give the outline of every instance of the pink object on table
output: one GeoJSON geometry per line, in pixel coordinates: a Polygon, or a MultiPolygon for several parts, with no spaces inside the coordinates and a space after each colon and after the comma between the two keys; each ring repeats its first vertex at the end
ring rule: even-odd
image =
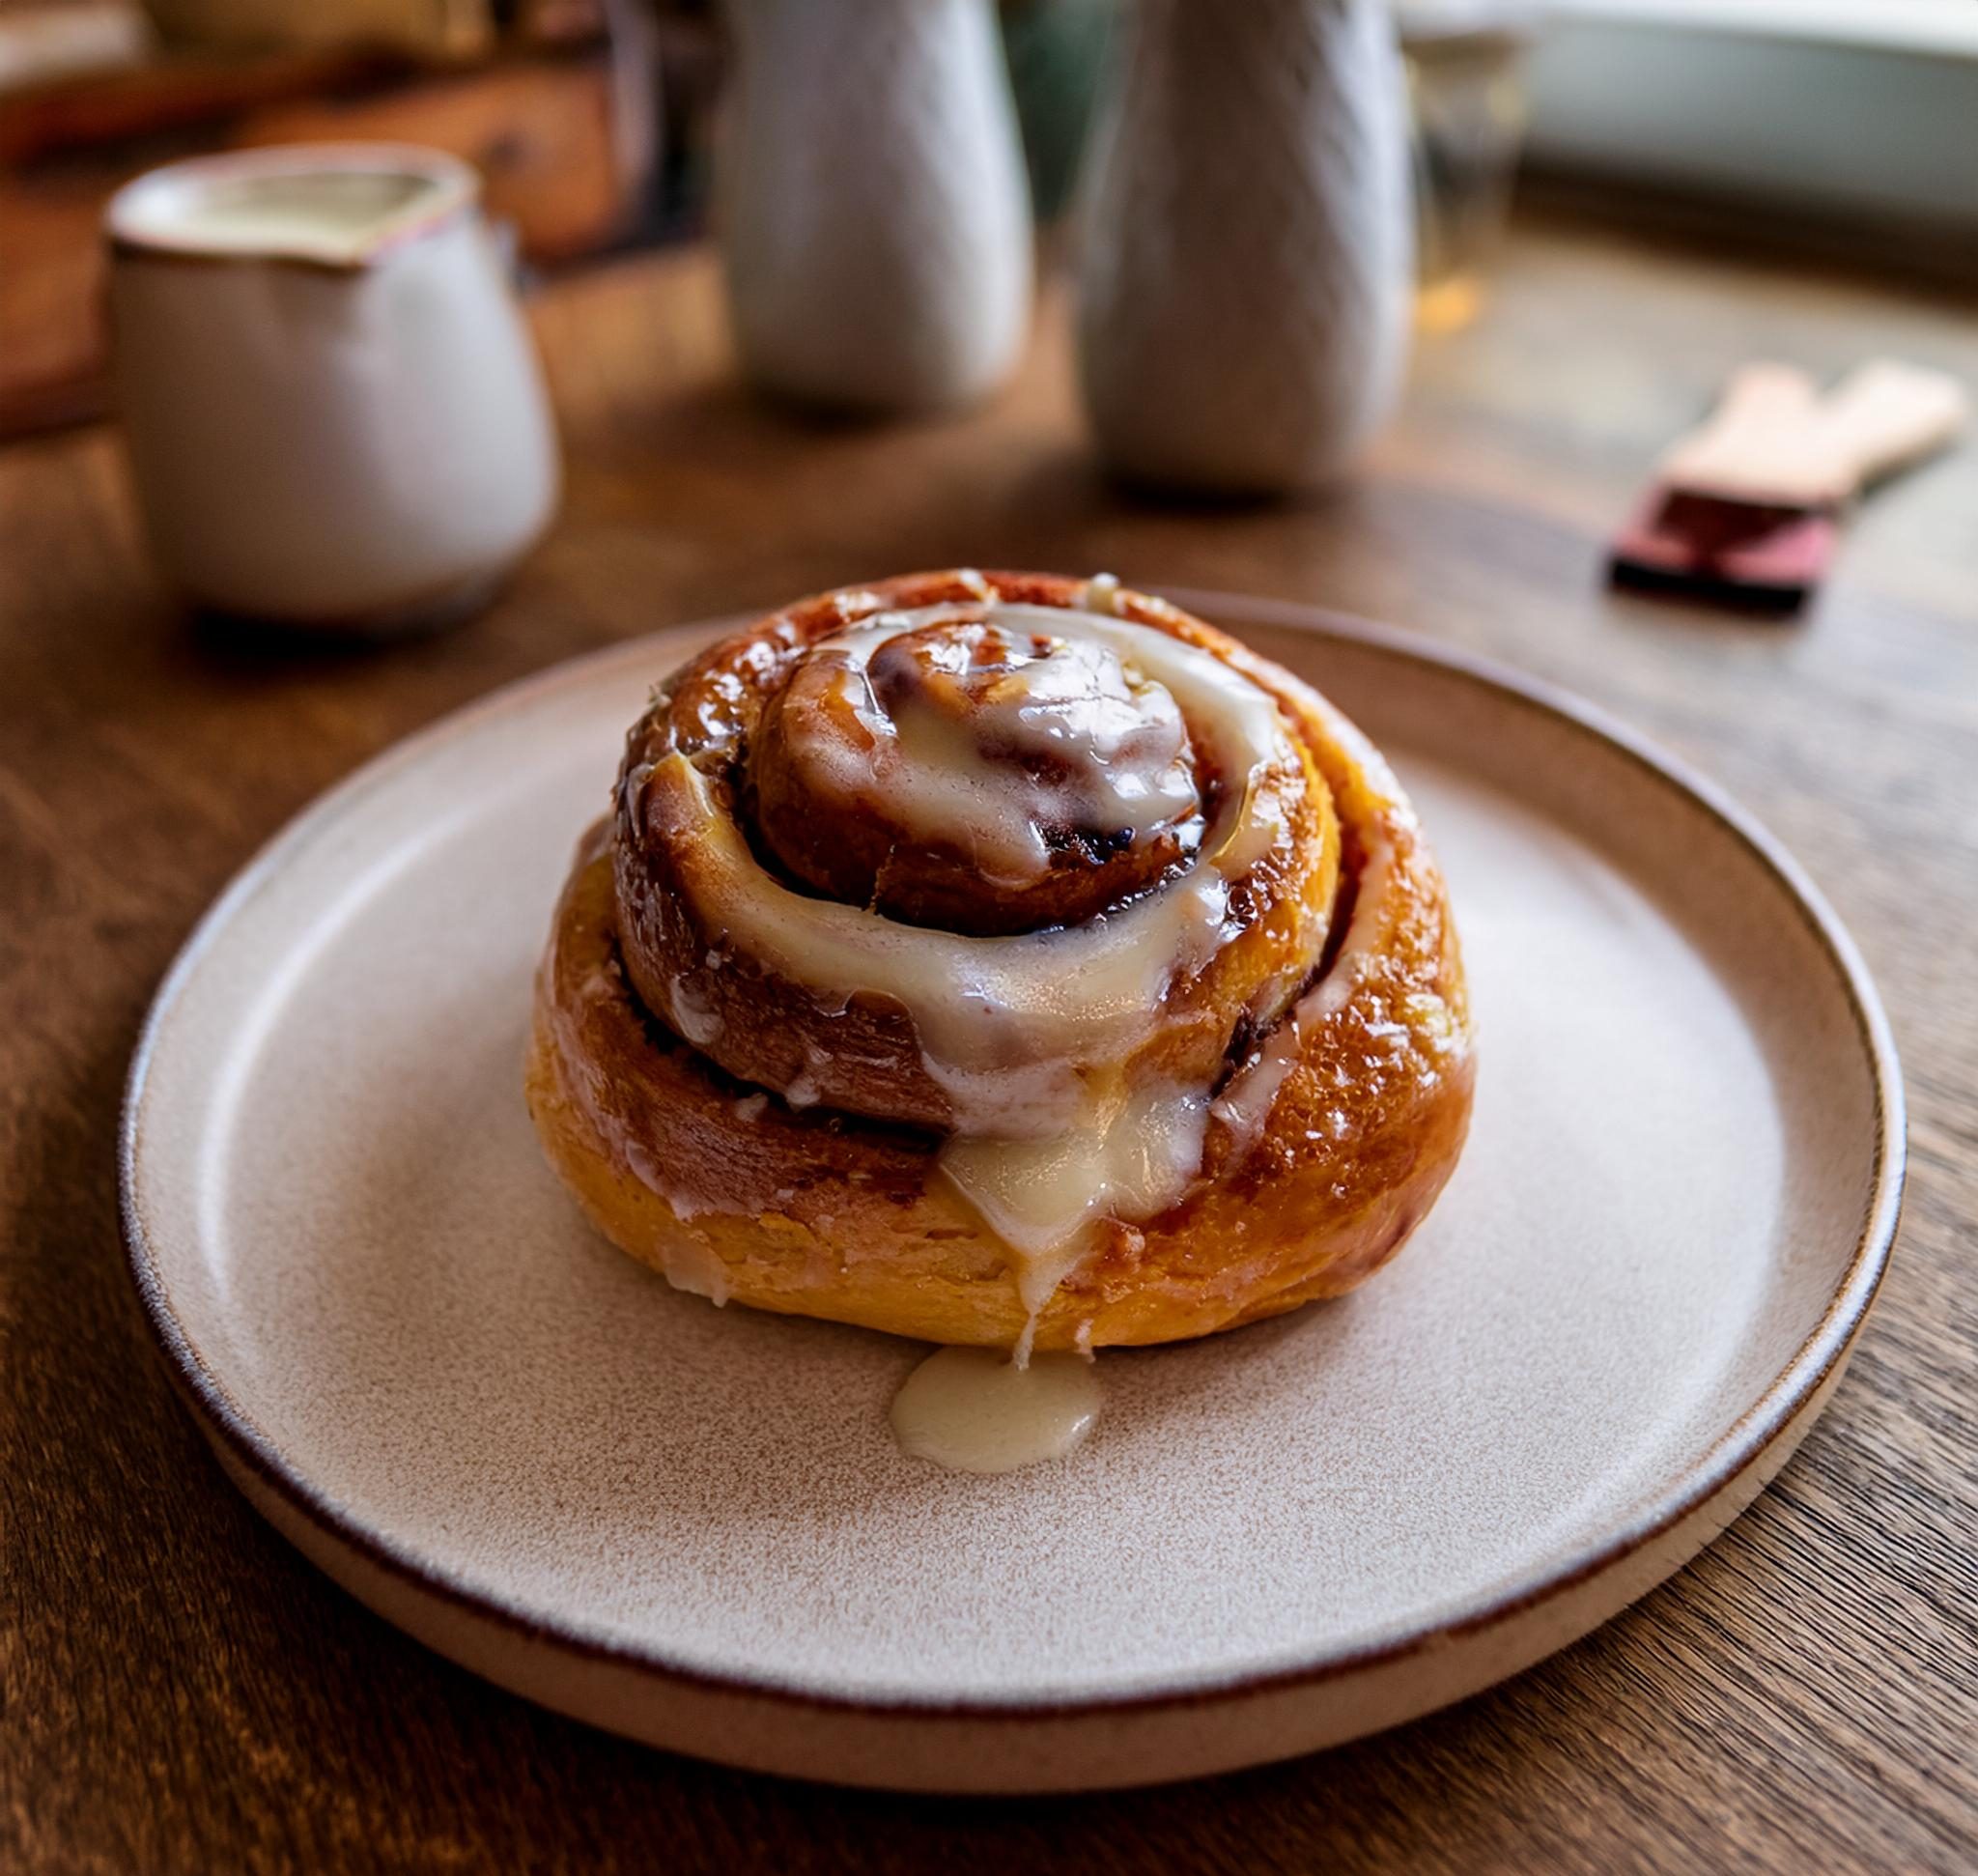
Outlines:
{"type": "Polygon", "coordinates": [[[1804,603],[1831,561],[1840,512],[1864,485],[1945,446],[1964,426],[1967,404],[1961,385],[1942,374],[1891,361],[1874,361],[1858,368],[1825,396],[1806,373],[1769,362],[1747,365],[1734,375],[1722,401],[1704,425],[1678,441],[1662,459],[1657,481],[1614,544],[1609,576],[1617,583],[1766,610],[1791,611],[1804,603]]]}

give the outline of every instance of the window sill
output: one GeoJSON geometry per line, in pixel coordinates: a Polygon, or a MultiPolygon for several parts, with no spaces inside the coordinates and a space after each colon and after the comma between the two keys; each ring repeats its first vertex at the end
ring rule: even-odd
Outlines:
{"type": "Polygon", "coordinates": [[[1942,0],[1882,0],[1873,8],[1838,0],[1555,0],[1530,66],[1530,154],[1539,170],[1778,205],[1794,212],[1863,222],[1881,220],[1967,243],[1978,229],[1978,9],[1942,0]]]}

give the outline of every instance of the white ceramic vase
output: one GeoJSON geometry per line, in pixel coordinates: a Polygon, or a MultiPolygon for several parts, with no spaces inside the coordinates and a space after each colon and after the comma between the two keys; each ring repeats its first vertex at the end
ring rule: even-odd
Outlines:
{"type": "Polygon", "coordinates": [[[878,413],[918,412],[965,403],[992,389],[1013,365],[1029,324],[1032,266],[1030,206],[1012,100],[990,0],[729,0],[737,58],[718,177],[718,206],[735,329],[745,367],[763,386],[806,402],[878,413]]]}
{"type": "Polygon", "coordinates": [[[1139,0],[1132,11],[1116,93],[1096,148],[1082,262],[1079,369],[1099,449],[1115,471],[1143,483],[1213,492],[1267,494],[1308,488],[1337,477],[1391,408],[1400,381],[1411,311],[1412,238],[1404,88],[1392,19],[1385,0],[1250,0],[1220,7],[1194,0],[1139,0]]]}

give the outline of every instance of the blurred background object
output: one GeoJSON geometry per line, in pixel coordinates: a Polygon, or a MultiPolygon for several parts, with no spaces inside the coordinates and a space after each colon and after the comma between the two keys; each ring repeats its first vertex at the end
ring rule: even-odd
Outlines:
{"type": "Polygon", "coordinates": [[[730,0],[734,59],[716,185],[731,311],[744,368],[764,387],[808,403],[866,412],[913,412],[952,407],[982,395],[1004,378],[1019,356],[1031,315],[1032,234],[1021,145],[991,0],[730,0]]]}
{"type": "Polygon", "coordinates": [[[1120,0],[1004,0],[1003,21],[1006,58],[1023,138],[1035,215],[1040,225],[1052,224],[1072,201],[1113,40],[1120,0]]]}
{"type": "Polygon", "coordinates": [[[168,0],[155,11],[175,36],[163,43],[134,6],[85,0],[24,7],[0,0],[0,435],[80,419],[102,410],[106,385],[99,220],[112,191],[160,162],[206,151],[326,140],[411,141],[446,150],[481,171],[490,215],[513,226],[523,257],[544,264],[595,252],[624,238],[649,214],[654,184],[657,106],[646,14],[593,0],[514,0],[494,11],[445,3],[310,8],[168,0]],[[314,36],[333,16],[365,21],[364,37],[320,42],[314,36]],[[292,14],[305,37],[249,45],[259,27],[273,35],[292,14]],[[219,45],[181,37],[211,15],[225,37],[219,45]]]}
{"type": "Polygon", "coordinates": [[[1533,203],[1557,215],[1688,238],[1734,236],[1753,249],[1897,272],[1964,288],[1978,277],[1978,4],[1964,0],[1547,0],[1544,30],[1531,59],[1527,179],[1533,203]]]}
{"type": "MultiPolygon", "coordinates": [[[[546,267],[704,228],[732,47],[719,0],[0,0],[0,435],[95,413],[103,396],[96,222],[110,189],[150,165],[207,150],[328,136],[408,138],[451,149],[484,170],[493,213],[515,223],[524,258],[546,267]]],[[[1978,124],[1978,0],[1396,0],[1413,103],[1422,330],[1448,330],[1477,316],[1512,195],[1554,219],[1720,241],[1963,285],[1978,277],[1978,194],[1968,185],[1978,124]]],[[[998,10],[1036,213],[1053,261],[1075,250],[1094,115],[1133,0],[1004,0],[998,10]]]]}
{"type": "Polygon", "coordinates": [[[1664,450],[1654,485],[1616,541],[1609,575],[1616,584],[1759,611],[1789,613],[1806,604],[1828,569],[1842,513],[1865,488],[1949,446],[1965,428],[1969,402],[1956,377],[1893,360],[1877,358],[1859,365],[1824,393],[1810,374],[1789,365],[1757,360],[1738,368],[1710,418],[1664,450]]]}
{"type": "Polygon", "coordinates": [[[107,211],[117,397],[151,550],[171,585],[194,606],[250,620],[376,636],[448,622],[474,609],[549,524],[559,480],[554,427],[531,341],[514,305],[509,265],[479,213],[480,177],[458,158],[410,146],[366,143],[228,152],[156,169],[116,194],[107,211]]]}
{"type": "Polygon", "coordinates": [[[267,50],[358,43],[464,58],[484,54],[494,43],[496,32],[494,0],[143,0],[144,7],[164,42],[206,49],[267,50]]]}
{"type": "Polygon", "coordinates": [[[1526,115],[1523,67],[1539,22],[1535,0],[1398,0],[1397,11],[1408,75],[1415,164],[1420,317],[1429,330],[1458,327],[1479,310],[1482,273],[1508,219],[1514,173],[1526,115]]]}
{"type": "Polygon", "coordinates": [[[71,4],[0,7],[0,96],[68,79],[98,75],[137,65],[154,50],[154,38],[145,16],[134,5],[117,4],[115,0],[71,0],[71,4]]]}
{"type": "Polygon", "coordinates": [[[1407,334],[1412,239],[1405,102],[1391,19],[1383,0],[1252,0],[1225,11],[1183,0],[1142,0],[1127,20],[1112,113],[1096,138],[1079,280],[1080,374],[1088,415],[1107,465],[1132,482],[1228,495],[1274,494],[1316,486],[1340,475],[1388,412],[1400,384],[1407,334]]]}

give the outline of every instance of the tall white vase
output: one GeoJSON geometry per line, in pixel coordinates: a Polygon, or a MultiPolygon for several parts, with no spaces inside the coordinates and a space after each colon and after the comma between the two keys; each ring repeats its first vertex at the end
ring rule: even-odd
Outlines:
{"type": "Polygon", "coordinates": [[[1404,362],[1412,296],[1412,237],[1404,87],[1386,0],[1244,0],[1232,6],[1191,0],[1141,0],[1133,7],[1114,104],[1098,143],[1082,266],[1079,366],[1100,452],[1118,473],[1142,482],[1212,492],[1267,493],[1306,488],[1336,478],[1393,407],[1404,362]]]}
{"type": "Polygon", "coordinates": [[[1031,223],[1016,121],[991,0],[729,0],[738,60],[716,187],[736,334],[746,368],[763,385],[805,401],[877,412],[910,412],[964,403],[992,389],[1012,368],[1029,325],[1031,290],[1031,223]]]}

